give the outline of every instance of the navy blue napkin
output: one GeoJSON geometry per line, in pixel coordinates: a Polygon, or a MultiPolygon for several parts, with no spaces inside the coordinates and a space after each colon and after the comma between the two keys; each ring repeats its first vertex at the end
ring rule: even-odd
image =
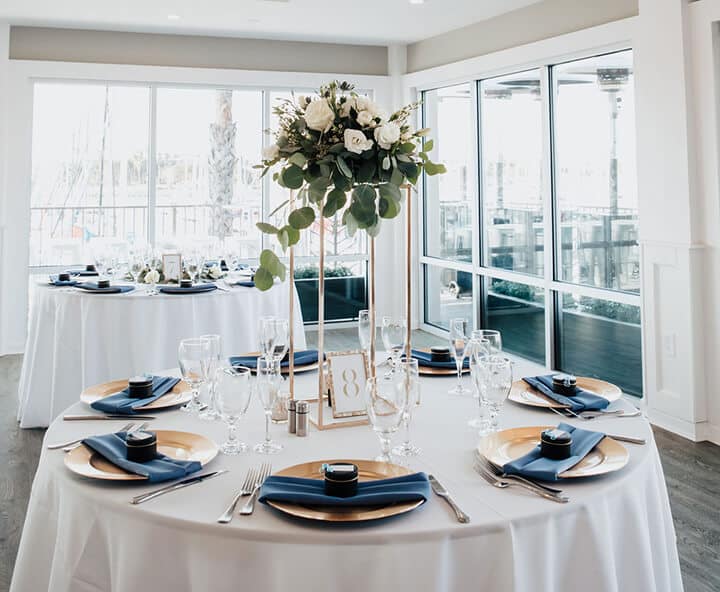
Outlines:
{"type": "Polygon", "coordinates": [[[169,294],[186,294],[203,293],[213,291],[217,289],[217,286],[213,283],[206,283],[202,284],[197,284],[187,288],[179,286],[161,286],[158,291],[169,294]]]}
{"type": "Polygon", "coordinates": [[[254,288],[255,286],[255,282],[251,280],[247,281],[238,281],[231,285],[235,286],[238,286],[254,288]]]}
{"type": "MultiPolygon", "coordinates": [[[[312,364],[318,362],[318,351],[315,350],[294,351],[294,358],[296,366],[312,364]]],[[[253,369],[257,368],[257,355],[251,356],[230,356],[229,361],[232,366],[244,366],[253,369]]],[[[281,361],[281,367],[285,368],[289,366],[289,359],[281,361]]]]}
{"type": "Polygon", "coordinates": [[[75,286],[78,282],[75,280],[71,280],[61,281],[58,279],[58,275],[49,275],[49,284],[56,286],[75,286]]]}
{"type": "Polygon", "coordinates": [[[81,269],[77,270],[69,270],[65,271],[71,275],[77,276],[86,277],[98,276],[100,274],[96,271],[89,271],[84,269],[81,269]]]}
{"type": "Polygon", "coordinates": [[[417,501],[426,501],[430,496],[430,485],[426,474],[421,472],[405,476],[359,483],[357,494],[351,497],[338,497],[326,495],[324,491],[324,481],[320,479],[312,479],[278,476],[271,476],[266,479],[260,491],[259,501],[263,503],[270,501],[284,502],[310,506],[361,507],[381,506],[390,504],[417,501]]]}
{"type": "Polygon", "coordinates": [[[574,395],[568,396],[557,393],[553,390],[552,374],[543,376],[527,377],[522,379],[528,384],[553,400],[560,404],[569,406],[572,411],[577,412],[589,410],[601,410],[607,407],[611,403],[608,399],[577,387],[576,386],[574,395]]]}
{"type": "Polygon", "coordinates": [[[123,414],[132,415],[137,413],[136,409],[152,403],[170,391],[180,382],[179,378],[171,377],[153,376],[153,393],[152,397],[142,398],[133,398],[129,396],[129,387],[115,394],[104,397],[92,403],[91,407],[96,410],[111,414],[123,414]]]}
{"type": "Polygon", "coordinates": [[[576,465],[605,437],[604,433],[581,429],[566,423],[560,423],[557,428],[568,432],[572,435],[571,454],[569,458],[561,460],[554,460],[542,456],[540,444],[527,454],[503,466],[503,470],[509,474],[516,474],[530,478],[548,481],[559,481],[559,474],[576,465]]]}
{"type": "Polygon", "coordinates": [[[91,293],[127,293],[135,290],[135,287],[130,285],[112,285],[106,288],[99,288],[96,282],[85,282],[76,284],[76,287],[91,293]]]}
{"type": "Polygon", "coordinates": [[[126,431],[116,433],[90,437],[83,440],[84,444],[113,464],[127,472],[147,477],[149,482],[161,482],[180,478],[200,470],[203,466],[197,461],[189,461],[172,459],[162,454],[158,453],[153,460],[143,463],[134,462],[127,460],[127,448],[125,442],[126,431]]]}
{"type": "MultiPolygon", "coordinates": [[[[453,359],[444,362],[440,361],[433,361],[431,358],[431,353],[419,350],[412,349],[411,354],[413,358],[418,360],[419,366],[434,368],[439,368],[456,369],[457,367],[455,360],[453,359]]],[[[463,368],[469,368],[469,358],[465,357],[463,364],[463,368]]]]}

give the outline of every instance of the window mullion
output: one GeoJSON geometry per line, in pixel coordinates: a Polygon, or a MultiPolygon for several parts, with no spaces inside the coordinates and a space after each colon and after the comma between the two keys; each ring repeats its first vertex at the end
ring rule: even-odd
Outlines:
{"type": "Polygon", "coordinates": [[[556,303],[553,292],[550,288],[555,276],[555,268],[557,243],[555,230],[554,205],[555,194],[553,152],[554,148],[552,126],[552,75],[550,66],[544,66],[541,70],[540,83],[542,114],[542,133],[543,137],[542,148],[542,167],[543,237],[544,272],[545,288],[544,292],[545,306],[545,362],[547,367],[556,368],[555,336],[556,318],[556,303]]]}
{"type": "Polygon", "coordinates": [[[156,194],[157,182],[157,90],[155,85],[150,85],[149,118],[150,125],[149,134],[148,159],[148,208],[146,236],[149,244],[154,246],[156,235],[156,212],[157,198],[156,194]]]}

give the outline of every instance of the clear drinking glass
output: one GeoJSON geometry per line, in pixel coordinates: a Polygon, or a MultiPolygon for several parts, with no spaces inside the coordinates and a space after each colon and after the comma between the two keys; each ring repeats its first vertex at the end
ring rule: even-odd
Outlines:
{"type": "Polygon", "coordinates": [[[220,367],[222,354],[221,339],[220,335],[208,334],[200,337],[208,340],[210,344],[210,353],[208,373],[208,382],[209,398],[206,409],[200,412],[199,417],[204,420],[215,420],[219,418],[219,413],[217,405],[217,375],[216,370],[220,367]]]}
{"type": "Polygon", "coordinates": [[[412,415],[414,408],[420,404],[420,388],[418,360],[414,359],[400,361],[398,371],[401,382],[401,387],[405,392],[407,402],[405,411],[403,415],[403,422],[405,437],[404,442],[392,449],[392,453],[402,457],[416,456],[420,454],[421,449],[411,443],[410,436],[410,426],[412,419],[412,415]]]}
{"type": "Polygon", "coordinates": [[[387,316],[382,318],[382,324],[381,335],[385,349],[391,356],[391,371],[396,368],[406,347],[407,325],[405,319],[394,319],[387,316]]]}
{"type": "Polygon", "coordinates": [[[359,311],[358,315],[358,335],[361,348],[365,351],[368,351],[370,347],[371,335],[370,315],[368,310],[364,309],[359,311]]]}
{"type": "Polygon", "coordinates": [[[471,394],[471,391],[464,386],[462,380],[462,374],[464,361],[466,354],[466,347],[468,343],[467,332],[467,320],[463,318],[450,319],[449,331],[450,349],[451,354],[455,360],[457,371],[457,382],[456,386],[449,390],[449,394],[461,396],[471,394]]]}
{"type": "Polygon", "coordinates": [[[289,346],[289,324],[287,319],[275,319],[275,336],[273,350],[273,359],[279,364],[288,352],[289,346]]]}
{"type": "Polygon", "coordinates": [[[391,462],[391,435],[397,431],[403,418],[407,405],[407,397],[400,371],[380,376],[372,377],[367,380],[364,392],[366,408],[371,425],[379,437],[381,446],[381,453],[375,460],[385,462],[391,462]]]}
{"type": "Polygon", "coordinates": [[[256,389],[265,414],[265,441],[254,446],[254,450],[259,453],[264,454],[274,454],[278,453],[283,449],[282,445],[271,440],[270,433],[270,427],[272,411],[276,401],[282,380],[279,363],[272,359],[268,360],[264,358],[258,358],[257,363],[256,389]]]}
{"type": "Polygon", "coordinates": [[[491,348],[490,355],[499,355],[502,351],[502,340],[500,331],[485,329],[479,329],[477,330],[473,330],[471,336],[487,340],[491,348]]]}
{"type": "Polygon", "coordinates": [[[145,267],[144,261],[142,256],[137,253],[132,253],[129,264],[129,271],[132,277],[133,281],[137,284],[139,280],[139,277],[145,267]]]}
{"type": "Polygon", "coordinates": [[[247,445],[237,439],[236,432],[238,423],[246,413],[251,399],[252,389],[250,380],[251,372],[249,368],[237,366],[232,368],[228,367],[217,368],[215,374],[215,382],[217,386],[217,406],[221,417],[228,427],[228,438],[221,446],[221,450],[224,454],[231,455],[239,454],[247,450],[247,445]]]}
{"type": "Polygon", "coordinates": [[[502,407],[511,389],[513,376],[512,369],[512,362],[507,358],[496,355],[482,356],[479,359],[479,366],[484,375],[483,379],[485,383],[485,390],[490,417],[489,422],[490,422],[489,431],[494,432],[498,431],[498,420],[502,407]]]}
{"type": "Polygon", "coordinates": [[[183,379],[190,387],[192,391],[192,400],[180,409],[183,411],[198,413],[201,407],[199,394],[202,386],[208,379],[208,371],[210,363],[211,354],[210,343],[207,339],[201,338],[190,338],[181,340],[178,350],[178,356],[179,364],[183,379]]]}
{"type": "Polygon", "coordinates": [[[267,362],[273,359],[276,339],[276,317],[272,316],[262,316],[258,321],[258,341],[261,354],[267,362]]]}
{"type": "Polygon", "coordinates": [[[477,338],[476,331],[473,331],[471,339],[466,348],[468,356],[470,369],[470,373],[473,386],[473,396],[478,399],[478,414],[467,422],[471,428],[479,429],[483,434],[487,429],[488,422],[486,417],[487,413],[487,399],[485,391],[486,388],[483,368],[480,367],[480,358],[491,355],[489,342],[485,339],[477,338]]]}

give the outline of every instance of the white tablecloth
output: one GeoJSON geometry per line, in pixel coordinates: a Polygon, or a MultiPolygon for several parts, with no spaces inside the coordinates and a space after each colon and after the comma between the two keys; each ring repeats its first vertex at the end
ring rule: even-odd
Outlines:
{"type": "MultiPolygon", "coordinates": [[[[289,316],[288,284],[280,284],[266,292],[244,287],[236,287],[228,291],[217,290],[207,294],[148,296],[143,288],[124,294],[91,294],[76,290],[38,285],[31,286],[31,303],[28,336],[19,385],[19,404],[18,417],[21,427],[47,426],[63,410],[76,401],[83,388],[107,381],[136,375],[153,369],[177,366],[177,349],[181,339],[206,334],[221,334],[224,351],[229,355],[258,350],[256,335],[257,319],[263,315],[289,316]]],[[[306,347],[302,317],[296,292],[295,297],[295,343],[298,350],[306,347]]]]}
{"type": "MultiPolygon", "coordinates": [[[[149,590],[180,592],[257,590],[265,592],[365,592],[373,590],[465,592],[471,590],[534,592],[679,592],[682,588],[675,536],[662,469],[649,426],[643,418],[601,419],[591,424],[597,429],[649,438],[646,446],[629,445],[631,460],[623,471],[590,481],[562,482],[572,501],[562,506],[516,489],[496,490],[472,471],[472,452],[477,436],[464,424],[476,405],[472,399],[450,398],[446,393],[453,379],[423,379],[423,401],[415,416],[414,439],[424,450],[409,466],[436,474],[472,519],[469,525],[458,524],[447,505],[436,497],[414,512],[390,520],[354,526],[325,525],[290,519],[259,503],[252,517],[236,517],[229,526],[215,523],[239,487],[248,468],[268,458],[252,453],[237,457],[218,456],[207,468],[228,468],[229,473],[135,507],[128,503],[131,497],[154,487],[92,482],[71,474],[63,465],[63,452],[43,450],[31,497],[10,592],[133,592],[149,590]]],[[[378,440],[368,426],[311,432],[306,439],[286,434],[284,426],[273,426],[273,436],[285,445],[284,452],[271,458],[275,470],[302,461],[333,458],[373,458],[378,452],[378,440]]],[[[179,412],[168,412],[153,422],[153,429],[169,428],[200,432],[220,442],[226,434],[222,423],[207,423],[179,412]]],[[[108,430],[111,424],[55,421],[46,434],[46,443],[108,430]]],[[[508,404],[500,422],[506,426],[554,424],[557,416],[508,404]]],[[[261,441],[264,427],[259,402],[254,400],[239,432],[250,443],[261,441]]],[[[299,390],[315,377],[298,380],[299,390]]],[[[79,402],[70,410],[83,411],[79,402]]]]}

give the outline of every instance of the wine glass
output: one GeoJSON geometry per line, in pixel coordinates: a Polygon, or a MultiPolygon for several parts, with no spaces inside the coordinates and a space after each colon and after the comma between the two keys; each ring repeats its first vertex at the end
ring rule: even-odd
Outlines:
{"type": "Polygon", "coordinates": [[[192,391],[192,400],[180,409],[183,411],[197,413],[201,407],[199,394],[202,386],[207,380],[211,354],[210,345],[209,341],[204,338],[190,338],[181,340],[178,350],[178,354],[179,364],[183,379],[190,387],[192,391]]]}
{"type": "Polygon", "coordinates": [[[502,340],[500,331],[487,329],[479,329],[474,331],[473,329],[472,336],[487,340],[489,342],[491,350],[490,355],[499,355],[502,351],[502,340]]]}
{"type": "Polygon", "coordinates": [[[272,316],[262,316],[258,322],[258,338],[260,350],[263,357],[269,361],[273,357],[274,353],[276,338],[276,317],[272,316]]]}
{"type": "Polygon", "coordinates": [[[287,353],[289,348],[289,324],[287,319],[275,319],[274,328],[275,326],[275,336],[273,348],[273,358],[279,366],[287,353]]]}
{"type": "Polygon", "coordinates": [[[232,368],[228,367],[217,368],[215,374],[215,382],[217,386],[217,407],[219,411],[219,415],[228,426],[228,438],[221,446],[221,450],[224,454],[231,455],[239,454],[247,450],[247,445],[237,439],[236,434],[237,424],[246,413],[251,399],[252,390],[250,380],[251,372],[249,368],[238,366],[232,368]]]}
{"type": "Polygon", "coordinates": [[[482,356],[479,359],[479,367],[482,371],[485,384],[485,390],[488,408],[490,412],[490,422],[489,431],[494,432],[498,431],[498,420],[503,404],[511,389],[513,373],[512,372],[512,362],[507,358],[496,355],[482,356]]]}
{"type": "Polygon", "coordinates": [[[221,338],[218,334],[202,335],[201,338],[207,339],[210,345],[210,354],[208,372],[208,387],[210,395],[206,409],[200,413],[199,418],[205,420],[213,420],[218,419],[219,415],[217,404],[217,370],[220,365],[222,352],[221,343],[221,338]]]}
{"type": "Polygon", "coordinates": [[[413,409],[420,404],[420,388],[418,360],[414,359],[401,361],[398,368],[401,384],[401,389],[405,391],[406,401],[406,407],[403,417],[403,422],[405,434],[405,439],[403,443],[393,448],[392,452],[397,455],[406,457],[420,455],[421,449],[411,443],[410,438],[410,425],[412,418],[413,409]]]}
{"type": "Polygon", "coordinates": [[[371,324],[369,310],[364,309],[359,311],[358,316],[358,335],[361,348],[365,351],[369,350],[371,339],[371,324]]]}
{"type": "Polygon", "coordinates": [[[145,267],[144,261],[142,257],[139,253],[132,253],[129,264],[129,271],[132,277],[133,281],[137,284],[139,280],[139,277],[145,267]]]}
{"type": "Polygon", "coordinates": [[[487,427],[486,415],[487,405],[487,398],[485,393],[484,370],[479,366],[481,357],[491,355],[490,344],[488,340],[478,337],[479,331],[473,331],[469,342],[466,348],[469,361],[471,379],[473,386],[473,396],[478,399],[478,414],[467,422],[469,426],[484,431],[487,427]]]}
{"type": "Polygon", "coordinates": [[[393,372],[381,376],[371,377],[367,380],[364,392],[365,402],[370,422],[380,441],[381,447],[381,453],[375,460],[382,462],[391,462],[391,435],[397,431],[403,419],[408,400],[403,381],[399,372],[393,372]]]}
{"type": "Polygon", "coordinates": [[[450,351],[456,362],[457,374],[457,384],[448,393],[460,396],[470,394],[470,391],[463,385],[462,378],[463,365],[466,354],[466,346],[468,342],[466,331],[467,329],[467,321],[462,318],[455,318],[450,321],[449,333],[450,345],[450,351]]]}
{"type": "Polygon", "coordinates": [[[194,279],[197,273],[197,255],[192,252],[183,258],[185,265],[185,269],[188,275],[190,280],[194,282],[194,279]]]}
{"type": "Polygon", "coordinates": [[[396,368],[403,353],[406,347],[406,329],[407,327],[405,319],[395,319],[387,316],[382,318],[382,327],[381,334],[384,346],[386,350],[391,356],[391,371],[396,368]]]}
{"type": "Polygon", "coordinates": [[[270,427],[272,410],[279,392],[280,386],[282,379],[280,372],[279,364],[271,357],[269,360],[265,358],[258,358],[257,363],[256,389],[265,414],[265,441],[254,446],[254,450],[261,454],[274,454],[278,453],[283,449],[282,445],[271,440],[270,435],[270,427]]]}

